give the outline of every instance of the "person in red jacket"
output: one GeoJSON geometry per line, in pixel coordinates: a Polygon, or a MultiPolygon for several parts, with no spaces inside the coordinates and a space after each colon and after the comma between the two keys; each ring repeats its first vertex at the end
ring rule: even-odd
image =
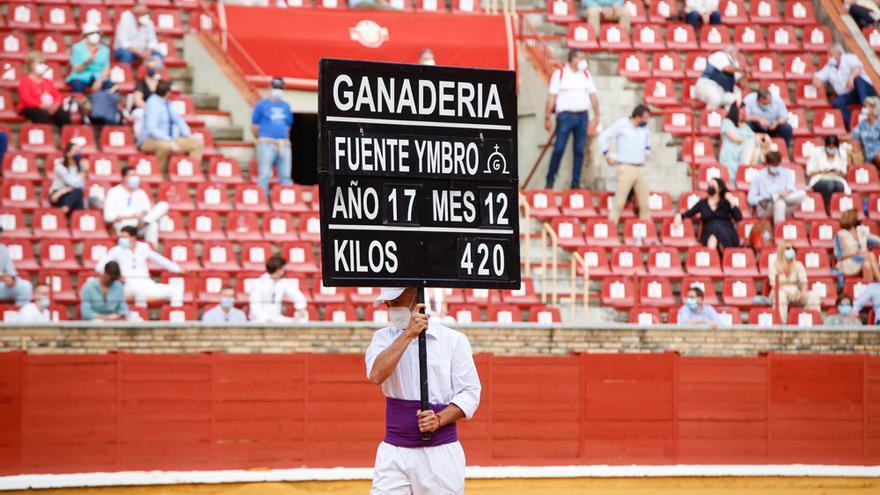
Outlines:
{"type": "Polygon", "coordinates": [[[71,123],[70,114],[63,109],[61,96],[53,81],[43,76],[48,68],[41,53],[33,52],[27,56],[25,63],[26,76],[21,79],[18,88],[19,95],[18,112],[32,122],[41,124],[54,122],[58,127],[71,123]]]}

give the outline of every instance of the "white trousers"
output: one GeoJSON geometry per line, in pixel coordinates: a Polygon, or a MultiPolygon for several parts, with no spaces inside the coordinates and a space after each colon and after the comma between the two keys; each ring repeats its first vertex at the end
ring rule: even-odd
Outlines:
{"type": "MultiPolygon", "coordinates": [[[[144,223],[143,232],[144,239],[155,248],[158,246],[159,230],[159,220],[168,214],[169,208],[168,202],[159,202],[149,211],[144,215],[143,220],[144,223]]],[[[114,227],[118,235],[124,226],[138,226],[138,221],[134,219],[127,219],[114,222],[114,227]]]]}
{"type": "Polygon", "coordinates": [[[124,294],[126,299],[133,299],[136,305],[141,306],[146,306],[149,301],[168,300],[172,306],[180,306],[183,301],[183,287],[158,283],[147,277],[146,279],[126,279],[124,286],[124,294]]]}
{"type": "Polygon", "coordinates": [[[459,441],[435,447],[413,448],[395,447],[382,441],[377,450],[371,495],[458,495],[464,493],[465,475],[465,454],[459,441]]]}
{"type": "Polygon", "coordinates": [[[721,86],[716,82],[710,79],[701,77],[697,81],[694,87],[694,94],[695,98],[706,103],[707,109],[711,109],[722,108],[726,110],[731,104],[737,100],[737,95],[733,92],[729,93],[725,92],[721,86]]]}

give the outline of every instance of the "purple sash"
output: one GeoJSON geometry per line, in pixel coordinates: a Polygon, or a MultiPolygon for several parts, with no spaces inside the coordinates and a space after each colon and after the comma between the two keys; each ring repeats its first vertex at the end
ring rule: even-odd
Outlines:
{"type": "MultiPolygon", "coordinates": [[[[420,400],[404,400],[386,397],[386,432],[384,442],[397,447],[414,448],[440,446],[458,441],[456,424],[452,423],[444,426],[433,432],[431,441],[423,441],[419,430],[417,412],[420,408],[420,400]]],[[[430,404],[430,408],[436,413],[444,409],[447,404],[430,404]]]]}

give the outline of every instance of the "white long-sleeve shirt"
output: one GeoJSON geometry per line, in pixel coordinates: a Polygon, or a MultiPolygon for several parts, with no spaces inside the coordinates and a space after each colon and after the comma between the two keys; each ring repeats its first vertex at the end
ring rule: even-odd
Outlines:
{"type": "Polygon", "coordinates": [[[31,302],[21,307],[18,313],[17,323],[29,324],[42,323],[47,323],[51,322],[51,313],[49,309],[40,309],[35,303],[31,302]]]}
{"type": "MultiPolygon", "coordinates": [[[[472,418],[480,402],[481,384],[473,359],[471,347],[467,338],[464,334],[439,324],[431,322],[427,330],[428,380],[429,402],[433,404],[454,404],[462,410],[468,419],[472,418]]],[[[395,369],[382,384],[382,392],[387,397],[405,400],[420,400],[418,346],[418,339],[413,339],[404,352],[395,369]]],[[[401,328],[387,327],[375,332],[365,355],[367,377],[369,378],[375,360],[402,332],[401,328]]]]}
{"type": "Polygon", "coordinates": [[[250,308],[250,321],[263,323],[285,321],[286,319],[282,313],[282,302],[291,301],[297,311],[303,310],[307,307],[307,302],[301,291],[298,289],[296,281],[289,279],[273,280],[267,272],[254,282],[249,296],[250,308]]]}
{"type": "Polygon", "coordinates": [[[178,273],[182,270],[179,265],[153,250],[148,243],[142,242],[136,242],[134,249],[117,246],[112,247],[99,262],[96,266],[96,270],[99,274],[104,272],[104,267],[111,261],[118,262],[122,276],[128,279],[145,279],[150,277],[148,263],[149,260],[163,268],[174,273],[178,273]]]}
{"type": "Polygon", "coordinates": [[[135,49],[141,51],[145,51],[149,49],[155,49],[158,45],[158,41],[155,27],[151,21],[145,25],[141,24],[131,11],[125,11],[120,16],[119,21],[116,27],[114,39],[114,49],[135,49]]]}
{"type": "Polygon", "coordinates": [[[865,73],[864,67],[859,59],[855,54],[849,53],[845,53],[840,56],[839,62],[835,65],[830,59],[823,68],[816,72],[815,75],[820,81],[829,83],[832,87],[837,95],[844,95],[851,91],[846,87],[853,70],[860,69],[859,77],[871,85],[871,81],[865,73]]]}
{"type": "Polygon", "coordinates": [[[152,207],[151,201],[148,195],[143,189],[138,189],[132,192],[121,184],[111,188],[107,193],[104,200],[104,206],[103,211],[105,222],[110,223],[114,222],[121,216],[126,216],[137,213],[142,214],[150,211],[152,207]]]}

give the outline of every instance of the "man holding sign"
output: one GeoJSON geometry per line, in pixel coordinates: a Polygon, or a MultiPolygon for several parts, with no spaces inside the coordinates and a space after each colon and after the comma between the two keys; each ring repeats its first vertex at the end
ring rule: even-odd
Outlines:
{"type": "Polygon", "coordinates": [[[377,451],[371,494],[464,494],[465,456],[457,437],[456,422],[462,419],[470,419],[479,405],[481,386],[467,337],[463,334],[436,323],[429,322],[429,316],[422,314],[424,304],[417,304],[417,288],[383,288],[375,303],[387,305],[391,325],[376,332],[366,353],[366,373],[371,382],[380,385],[386,398],[386,434],[377,451]],[[430,357],[428,380],[430,410],[420,411],[420,397],[418,337],[424,331],[427,336],[427,350],[430,357]],[[431,440],[426,442],[422,439],[421,432],[432,432],[431,440]]]}

